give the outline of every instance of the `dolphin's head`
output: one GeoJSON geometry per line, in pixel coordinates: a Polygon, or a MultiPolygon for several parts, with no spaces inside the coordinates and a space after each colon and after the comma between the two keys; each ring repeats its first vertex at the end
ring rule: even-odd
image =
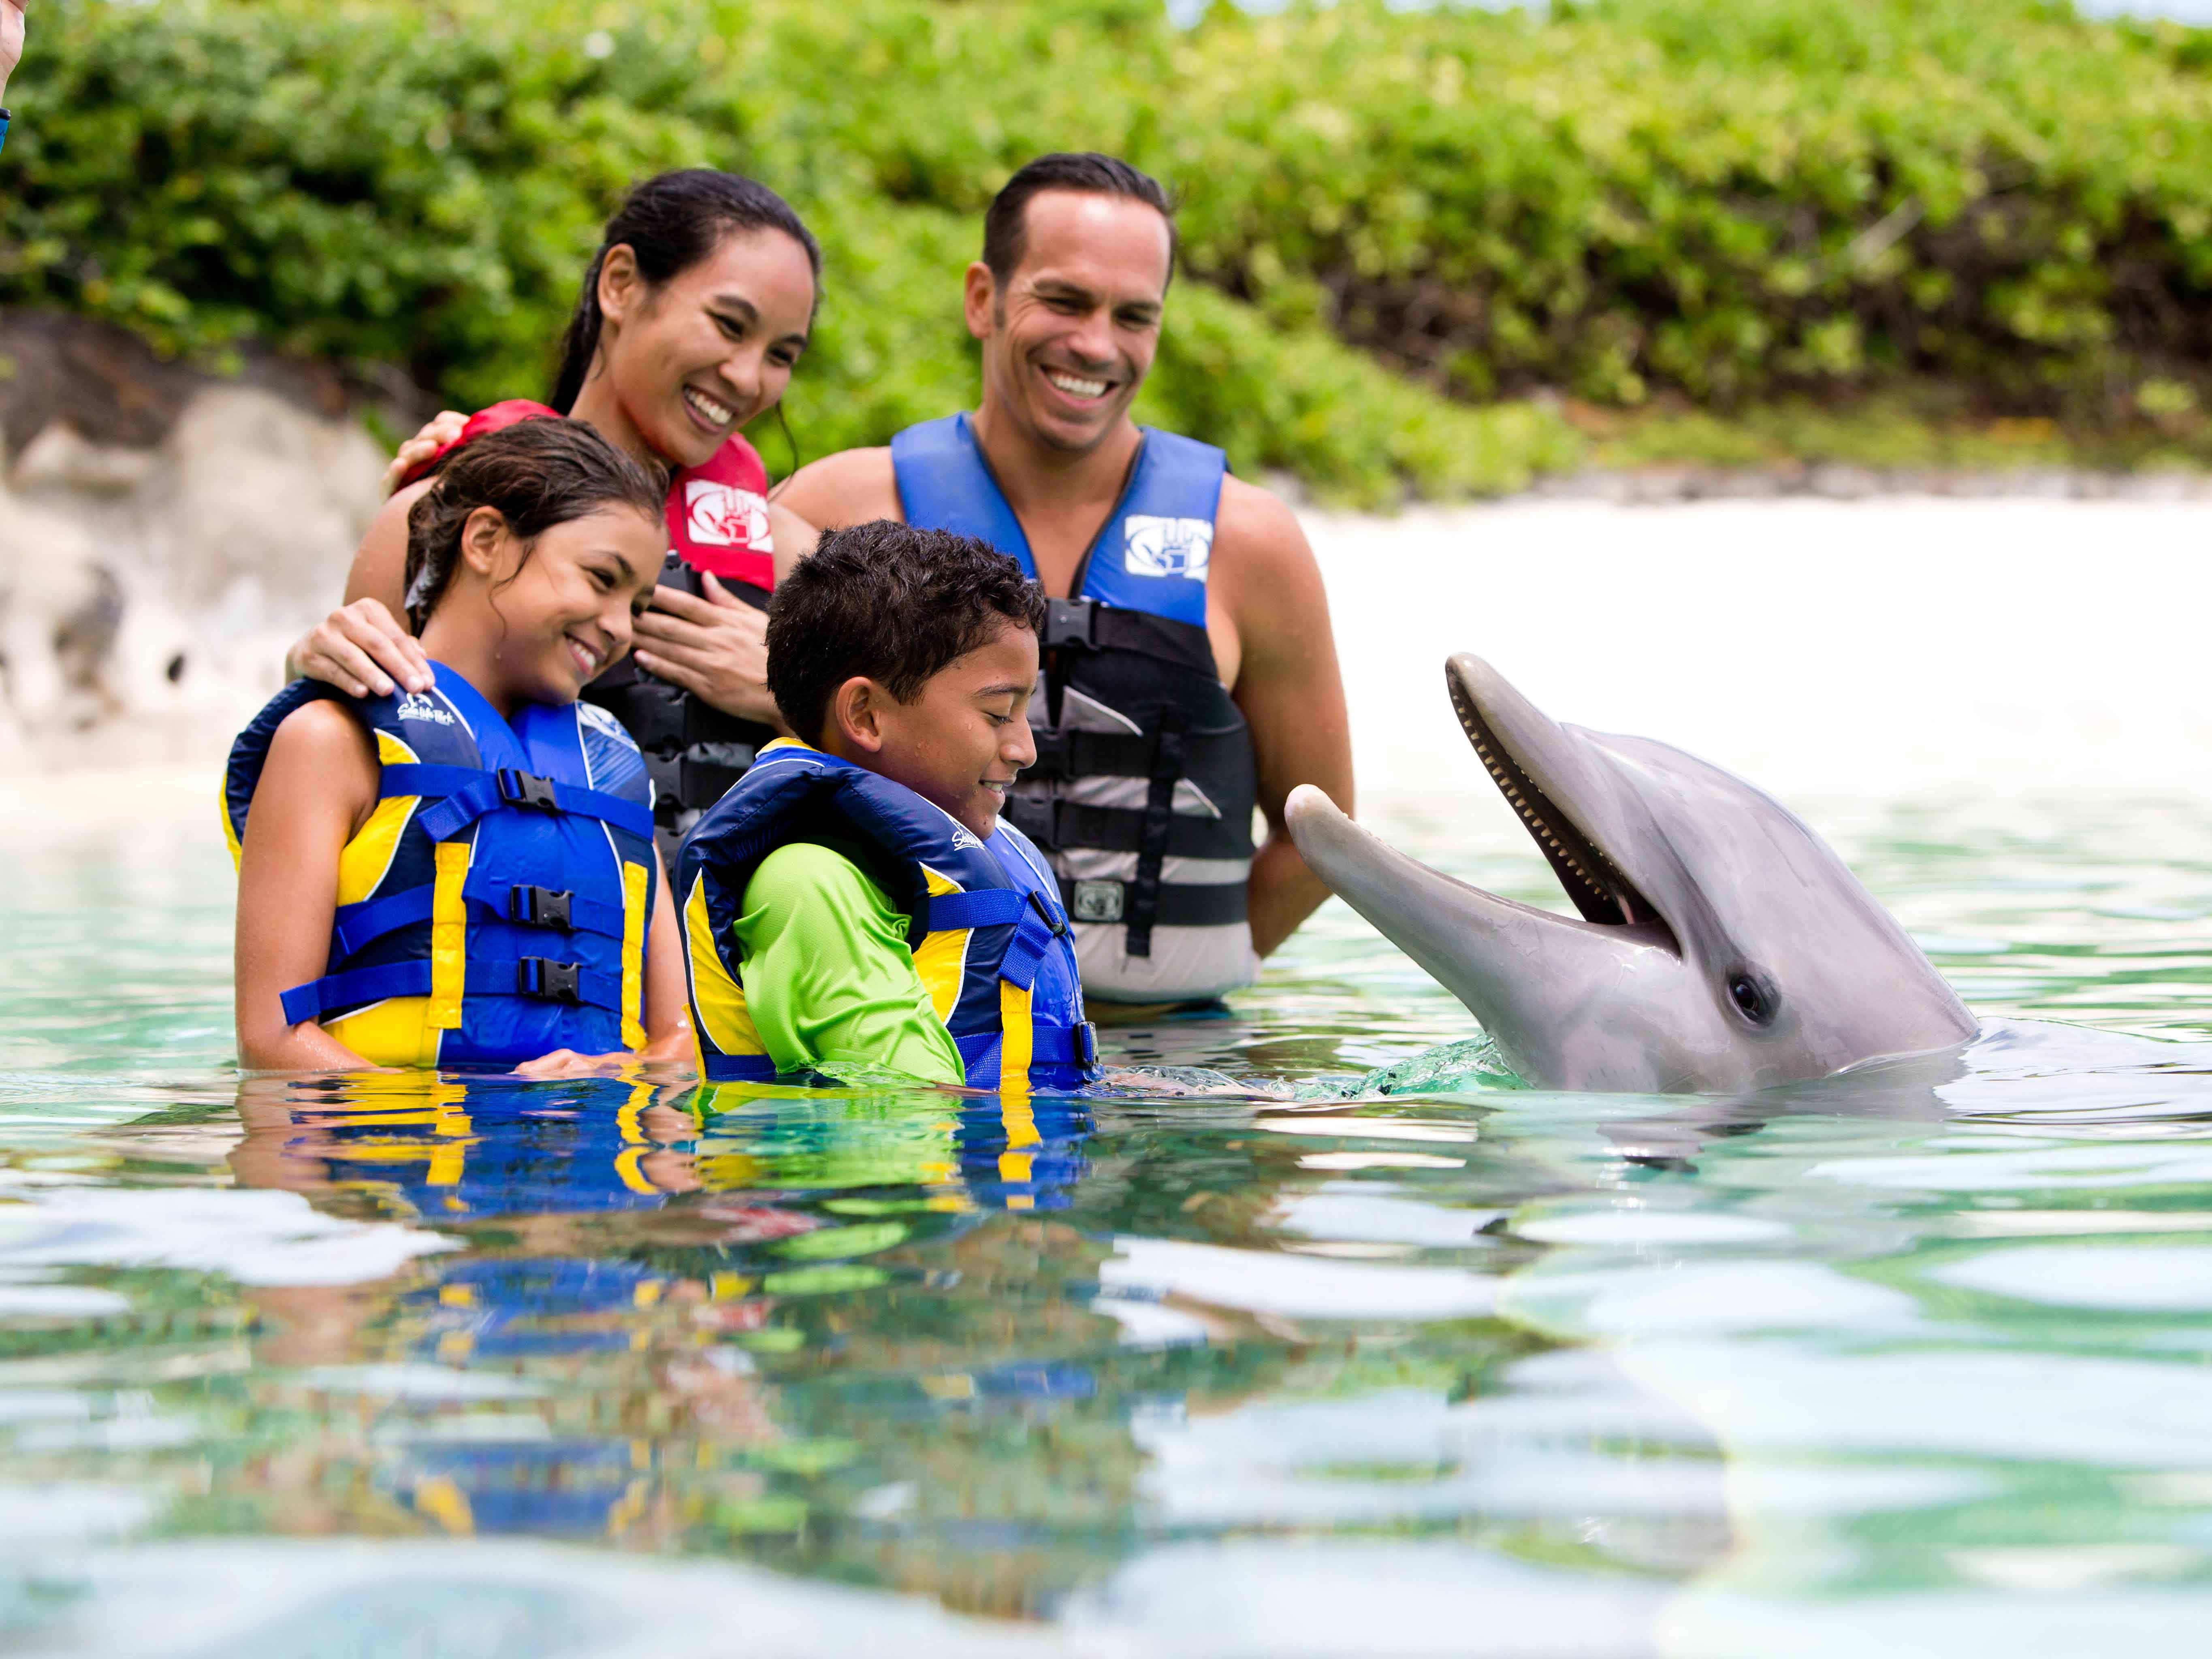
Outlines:
{"type": "Polygon", "coordinates": [[[1451,700],[1474,748],[1553,867],[1583,920],[1544,912],[1463,884],[1397,853],[1344,817],[1319,789],[1294,790],[1285,811],[1291,834],[1310,868],[1474,1012],[1519,1076],[1540,1087],[1656,1092],[1731,1092],[1826,1075],[1872,1058],[1951,1048],[1975,1034],[1974,1020],[1923,953],[1826,844],[1793,814],[1740,778],[1650,739],[1601,735],[1552,721],[1480,659],[1460,654],[1445,665],[1451,700]]]}

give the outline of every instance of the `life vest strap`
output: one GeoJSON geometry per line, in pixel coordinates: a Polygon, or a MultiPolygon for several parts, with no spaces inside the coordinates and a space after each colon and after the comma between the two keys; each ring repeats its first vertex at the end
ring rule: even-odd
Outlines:
{"type": "MultiPolygon", "coordinates": [[[[1072,1026],[1032,1025],[1031,1063],[1076,1066],[1087,1071],[1097,1062],[1096,1026],[1087,1020],[1072,1026]]],[[[1005,1033],[994,1030],[955,1039],[955,1045],[971,1075],[978,1061],[994,1059],[1005,1033]]]]}
{"type": "MultiPolygon", "coordinates": [[[[1064,799],[1016,795],[1006,802],[1004,816],[1040,848],[1048,851],[1072,848],[1137,853],[1146,849],[1147,809],[1096,807],[1064,799]]],[[[1247,860],[1255,854],[1249,824],[1234,819],[1170,813],[1164,855],[1206,859],[1247,860]]]]}
{"type": "MultiPolygon", "coordinates": [[[[625,916],[620,906],[574,896],[573,892],[502,881],[479,872],[470,873],[463,887],[464,896],[488,907],[499,918],[524,926],[542,927],[567,933],[585,932],[621,940],[625,937],[625,916]]],[[[435,885],[428,884],[379,899],[337,908],[332,934],[334,956],[342,959],[392,932],[432,920],[435,885]]]]}
{"type": "Polygon", "coordinates": [[[999,978],[1026,992],[1033,988],[1040,966],[1055,941],[1068,932],[1067,921],[1046,911],[1042,898],[1032,893],[1025,898],[1024,912],[1000,966],[999,978]]]}
{"type": "Polygon", "coordinates": [[[927,901],[924,915],[928,933],[951,932],[1017,923],[1031,909],[1022,891],[1012,888],[995,888],[935,896],[927,901]]]}
{"type": "MultiPolygon", "coordinates": [[[[1210,927],[1237,924],[1248,920],[1249,885],[1242,881],[1231,884],[1162,883],[1157,886],[1152,921],[1163,927],[1210,927]]],[[[1059,883],[1063,903],[1073,921],[1080,923],[1121,924],[1137,914],[1137,882],[1115,878],[1061,878],[1059,883]]]]}
{"type": "MultiPolygon", "coordinates": [[[[1036,759],[1021,771],[1021,781],[1072,781],[1100,776],[1151,777],[1160,743],[1158,732],[1104,732],[1032,728],[1036,759]]],[[[1220,758],[1249,750],[1249,729],[1242,725],[1217,732],[1185,732],[1182,757],[1187,771],[1202,771],[1218,763],[1220,758]]]]}
{"type": "Polygon", "coordinates": [[[467,768],[398,763],[383,767],[380,797],[443,797],[419,815],[418,824],[432,841],[448,841],[489,812],[503,809],[535,810],[594,818],[642,839],[652,839],[654,825],[648,808],[612,793],[568,785],[512,768],[491,771],[467,768]]]}
{"type": "MultiPolygon", "coordinates": [[[[537,956],[489,956],[471,954],[467,962],[468,981],[465,994],[470,999],[505,996],[592,1006],[619,1014],[623,1007],[619,978],[576,963],[537,956]]],[[[434,965],[425,958],[332,974],[281,994],[288,1024],[319,1018],[333,1009],[354,1008],[394,998],[430,995],[434,965]]]]}

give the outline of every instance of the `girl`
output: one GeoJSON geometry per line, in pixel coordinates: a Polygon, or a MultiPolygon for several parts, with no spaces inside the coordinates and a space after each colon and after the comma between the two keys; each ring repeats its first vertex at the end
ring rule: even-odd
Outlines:
{"type": "Polygon", "coordinates": [[[668,477],[667,518],[676,550],[640,628],[636,659],[593,686],[588,696],[614,714],[643,746],[658,788],[665,845],[742,773],[755,749],[777,735],[773,700],[766,694],[763,610],[778,571],[811,547],[811,528],[765,501],[766,471],[738,428],[777,403],[805,345],[817,295],[820,250],[791,208],[765,186],[731,173],[690,168],[639,184],[606,228],[603,245],[586,270],[550,409],[520,403],[497,405],[469,421],[443,414],[402,451],[399,488],[371,526],[351,568],[345,605],[295,646],[289,665],[359,696],[428,685],[424,654],[397,614],[407,515],[423,486],[412,482],[424,460],[513,419],[560,411],[592,424],[637,460],[668,477]]]}
{"type": "Polygon", "coordinates": [[[583,687],[625,653],[665,553],[660,483],[588,427],[559,419],[526,422],[482,437],[452,453],[408,512],[404,605],[429,669],[423,690],[348,699],[322,681],[297,680],[264,709],[234,745],[226,784],[226,821],[240,864],[235,1018],[242,1064],[249,1067],[321,1071],[371,1066],[501,1065],[544,1077],[592,1069],[611,1060],[686,1060],[692,1052],[678,941],[653,830],[642,756],[611,718],[576,701],[583,687]]]}

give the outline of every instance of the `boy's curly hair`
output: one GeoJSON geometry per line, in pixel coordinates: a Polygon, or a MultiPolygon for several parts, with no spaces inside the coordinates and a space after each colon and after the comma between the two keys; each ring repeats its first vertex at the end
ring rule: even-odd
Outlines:
{"type": "Polygon", "coordinates": [[[768,684],[787,725],[809,744],[820,741],[830,699],[837,687],[855,676],[874,679],[901,702],[911,702],[931,678],[1010,625],[1042,634],[1047,607],[1042,592],[1012,559],[975,538],[880,520],[824,532],[814,553],[779,582],[768,613],[768,684]]]}

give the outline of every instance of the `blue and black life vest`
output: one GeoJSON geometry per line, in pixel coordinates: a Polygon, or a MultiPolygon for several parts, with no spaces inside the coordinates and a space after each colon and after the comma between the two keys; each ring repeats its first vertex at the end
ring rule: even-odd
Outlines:
{"type": "MultiPolygon", "coordinates": [[[[1007,817],[1048,854],[1076,928],[1086,992],[1106,1000],[1144,1002],[1209,998],[1253,981],[1258,972],[1246,915],[1257,775],[1248,725],[1220,679],[1206,625],[1208,568],[1225,460],[1218,448],[1149,428],[1121,498],[1079,565],[1068,598],[1049,598],[1042,680],[1030,714],[1038,753],[1008,802],[1007,817]]],[[[1027,538],[977,446],[967,416],[959,414],[904,429],[891,442],[897,491],[907,522],[982,538],[1037,574],[1027,538]]]]}
{"type": "Polygon", "coordinates": [[[325,975],[283,994],[288,1023],[313,1019],[372,1063],[401,1066],[518,1063],[564,1047],[591,1054],[643,1047],[644,955],[656,884],[651,786],[638,747],[609,715],[587,705],[522,707],[512,726],[455,671],[434,662],[434,690],[355,701],[319,681],[295,681],[262,710],[233,746],[224,788],[225,824],[234,857],[276,727],[302,704],[323,696],[346,703],[374,737],[381,769],[378,806],[341,854],[337,910],[325,975]]]}
{"type": "Polygon", "coordinates": [[[1073,1089],[1095,1075],[1095,1034],[1085,1020],[1078,966],[1055,881],[1040,853],[1005,822],[984,842],[912,790],[838,757],[787,739],[769,746],[746,777],[705,814],[683,844],[677,878],[695,1024],[709,1079],[767,1079],[776,1073],[746,1009],[732,928],[750,878],[769,853],[787,843],[823,839],[863,848],[872,877],[887,884],[892,902],[909,915],[908,944],[920,979],[960,1053],[969,1086],[1009,1091],[1073,1089]]]}

